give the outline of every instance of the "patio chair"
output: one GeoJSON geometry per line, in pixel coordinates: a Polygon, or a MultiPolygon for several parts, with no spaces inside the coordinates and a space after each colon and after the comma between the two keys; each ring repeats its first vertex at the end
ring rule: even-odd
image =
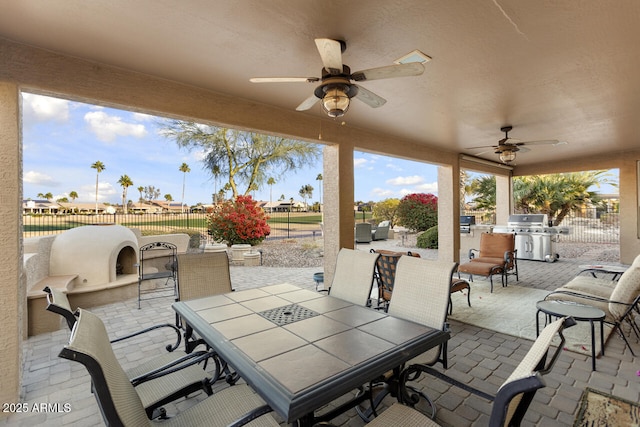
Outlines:
{"type": "MultiPolygon", "coordinates": [[[[71,333],[70,342],[59,352],[59,357],[84,364],[91,378],[91,387],[106,425],[113,426],[152,426],[152,422],[148,419],[137,387],[133,386],[113,353],[104,325],[100,319],[89,311],[78,309],[78,319],[71,333]]],[[[278,427],[278,423],[270,415],[271,408],[246,385],[236,385],[222,390],[172,417],[164,422],[171,425],[192,426],[226,426],[240,418],[247,422],[254,421],[252,425],[278,427]]]]}
{"type": "Polygon", "coordinates": [[[372,227],[370,223],[361,222],[363,223],[356,223],[355,228],[355,243],[370,243],[372,240],[372,227]]]}
{"type": "Polygon", "coordinates": [[[388,221],[381,221],[376,227],[372,229],[372,239],[373,241],[380,240],[387,240],[390,228],[390,222],[388,221]]]}
{"type": "MultiPolygon", "coordinates": [[[[185,301],[232,292],[229,264],[229,258],[226,251],[220,252],[188,253],[178,254],[178,292],[176,301],[185,301]]],[[[212,358],[215,368],[211,381],[215,382],[224,378],[230,385],[240,380],[237,374],[231,372],[227,362],[222,359],[213,348],[212,358]]],[[[203,339],[195,334],[192,328],[184,323],[176,313],[176,325],[184,330],[185,348],[187,353],[192,353],[197,346],[204,345],[207,349],[211,349],[203,339]]]]}
{"type": "Polygon", "coordinates": [[[634,309],[639,315],[640,295],[640,255],[638,255],[630,266],[616,281],[578,275],[566,284],[545,296],[545,300],[556,300],[569,301],[596,307],[604,311],[606,315],[604,322],[611,325],[624,340],[631,353],[635,356],[632,348],[621,327],[623,322],[627,322],[638,338],[640,338],[640,329],[634,320],[634,309]]]}
{"type": "Polygon", "coordinates": [[[374,276],[374,270],[379,254],[345,248],[342,248],[338,253],[334,275],[331,285],[328,291],[330,295],[358,305],[366,306],[370,306],[370,299],[374,276]]]}
{"type": "MultiPolygon", "coordinates": [[[[162,328],[169,328],[174,330],[178,336],[175,344],[165,346],[168,353],[164,353],[144,361],[125,372],[130,381],[138,383],[142,381],[137,390],[143,405],[149,418],[154,418],[163,415],[164,411],[162,406],[179,398],[201,390],[205,391],[208,395],[212,395],[211,382],[211,377],[197,364],[209,358],[212,354],[203,352],[188,354],[182,351],[176,350],[181,341],[180,331],[174,324],[159,324],[110,341],[110,343],[116,343],[162,328]],[[156,377],[149,383],[143,381],[147,376],[156,377]],[[169,372],[176,366],[183,366],[178,372],[169,372]],[[166,375],[158,375],[164,371],[166,375]]],[[[61,315],[66,321],[71,331],[77,322],[77,318],[71,308],[68,298],[64,292],[55,288],[45,287],[44,291],[48,300],[47,310],[61,315]]]]}
{"type": "Polygon", "coordinates": [[[139,250],[138,277],[138,309],[140,309],[144,294],[156,293],[156,296],[143,298],[148,299],[170,296],[164,291],[170,291],[175,295],[177,283],[176,272],[176,264],[177,246],[171,243],[165,242],[154,242],[141,246],[139,250]],[[142,283],[149,280],[154,280],[153,288],[145,290],[142,283]],[[155,281],[161,279],[165,279],[164,287],[157,288],[155,281]],[[171,279],[173,286],[170,288],[167,287],[171,279]]]}
{"type": "Polygon", "coordinates": [[[377,260],[376,263],[374,275],[378,286],[378,307],[382,308],[386,311],[391,298],[394,284],[396,268],[397,263],[400,257],[404,255],[419,257],[421,254],[409,252],[401,252],[379,249],[371,249],[370,253],[376,253],[380,255],[377,260]]]}
{"type": "Polygon", "coordinates": [[[488,277],[490,280],[491,292],[493,292],[493,276],[497,274],[501,274],[502,286],[507,286],[508,275],[514,275],[519,281],[515,244],[515,234],[509,233],[482,233],[480,241],[480,249],[469,249],[469,261],[460,265],[458,269],[458,279],[461,273],[469,274],[470,281],[473,281],[473,275],[488,277]]]}
{"type": "MultiPolygon", "coordinates": [[[[570,318],[562,318],[548,325],[542,332],[520,363],[498,390],[495,397],[434,371],[437,377],[442,379],[457,387],[482,397],[493,402],[489,423],[489,427],[519,426],[537,391],[546,386],[543,376],[551,370],[562,351],[565,340],[562,333],[563,329],[574,325],[575,321],[570,318]],[[560,338],[560,343],[547,361],[552,340],[557,334],[560,338]]],[[[388,426],[401,427],[435,427],[440,425],[407,405],[412,402],[408,401],[404,404],[396,402],[367,425],[373,427],[384,427],[388,426]]],[[[412,373],[407,369],[402,376],[407,376],[412,373]]]]}
{"type": "MultiPolygon", "coordinates": [[[[457,262],[446,262],[422,259],[417,257],[401,256],[397,262],[393,295],[388,310],[391,315],[438,329],[448,330],[448,325],[446,321],[448,310],[452,276],[457,266],[457,262]]],[[[446,342],[413,359],[407,363],[417,375],[412,379],[417,379],[423,366],[431,366],[439,362],[446,370],[448,366],[447,359],[447,344],[446,342]]],[[[392,392],[386,383],[381,391],[372,399],[371,406],[372,410],[367,411],[357,410],[362,419],[368,420],[386,394],[392,392]]],[[[432,409],[433,416],[435,416],[435,406],[427,395],[420,393],[429,404],[432,409]]],[[[369,385],[372,389],[376,387],[375,382],[369,385]]],[[[386,378],[392,374],[388,373],[386,378]]]]}

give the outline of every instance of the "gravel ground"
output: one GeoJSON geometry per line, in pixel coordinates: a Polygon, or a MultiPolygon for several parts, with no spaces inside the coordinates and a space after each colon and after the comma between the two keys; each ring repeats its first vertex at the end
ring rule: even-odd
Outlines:
{"type": "MultiPolygon", "coordinates": [[[[323,239],[286,239],[263,242],[258,248],[263,250],[263,265],[274,267],[323,267],[323,239]]],[[[554,248],[561,258],[576,259],[583,259],[592,261],[615,263],[619,262],[620,255],[619,250],[619,245],[615,244],[571,243],[557,243],[554,248]]],[[[405,242],[405,248],[415,248],[415,235],[407,235],[405,242]]]]}

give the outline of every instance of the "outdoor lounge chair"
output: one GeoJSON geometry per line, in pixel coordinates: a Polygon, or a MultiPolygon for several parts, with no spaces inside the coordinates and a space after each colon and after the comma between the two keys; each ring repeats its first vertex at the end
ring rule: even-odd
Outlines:
{"type": "Polygon", "coordinates": [[[370,298],[374,277],[374,270],[378,254],[355,250],[346,248],[342,248],[338,253],[333,280],[328,292],[331,296],[339,298],[357,305],[370,306],[370,298]]]}
{"type": "MultiPolygon", "coordinates": [[[[150,426],[154,424],[148,419],[138,391],[138,387],[134,388],[115,356],[102,321],[89,311],[78,309],[78,319],[71,333],[70,342],[60,352],[59,357],[82,363],[90,374],[92,391],[96,399],[106,426],[150,426]]],[[[278,423],[267,413],[272,410],[246,385],[236,385],[220,391],[163,422],[169,426],[226,426],[241,418],[247,422],[254,421],[254,426],[278,427],[278,423]]]]}
{"type": "Polygon", "coordinates": [[[480,241],[480,249],[469,249],[469,261],[460,265],[458,269],[458,276],[460,279],[460,273],[468,273],[471,281],[473,281],[473,275],[489,277],[491,286],[490,290],[493,292],[493,276],[497,274],[501,274],[502,286],[507,286],[508,275],[515,275],[517,281],[519,280],[516,256],[515,241],[515,235],[511,233],[482,233],[480,241]]]}
{"type": "Polygon", "coordinates": [[[640,301],[640,255],[638,255],[629,268],[616,281],[578,275],[562,287],[558,288],[546,296],[544,300],[556,300],[569,301],[596,307],[604,311],[606,315],[604,322],[613,326],[618,332],[633,355],[635,355],[630,344],[621,328],[623,322],[627,322],[636,335],[640,338],[640,329],[634,320],[634,310],[640,315],[638,308],[640,301]]]}
{"type": "Polygon", "coordinates": [[[363,222],[361,223],[356,223],[355,228],[355,243],[370,243],[372,240],[372,227],[370,223],[363,222]]]}
{"type": "MultiPolygon", "coordinates": [[[[393,296],[389,305],[388,312],[393,316],[411,321],[437,329],[448,330],[447,317],[452,276],[457,266],[457,262],[446,262],[422,259],[417,257],[401,256],[397,263],[393,296]]],[[[447,369],[447,342],[426,352],[408,362],[416,375],[415,380],[423,366],[431,366],[439,362],[447,369]]],[[[390,390],[386,385],[383,390],[373,399],[372,406],[374,410],[390,390]]],[[[435,406],[428,396],[420,393],[429,404],[432,409],[432,415],[435,416],[435,406]]],[[[360,408],[359,413],[366,421],[374,411],[363,412],[360,408]]],[[[372,383],[370,387],[374,388],[376,384],[372,383]]]]}
{"type": "Polygon", "coordinates": [[[387,240],[390,228],[390,222],[388,221],[381,221],[376,227],[372,229],[372,239],[373,241],[380,240],[387,240]]]}
{"type": "MultiPolygon", "coordinates": [[[[435,370],[431,373],[457,387],[487,399],[493,402],[489,423],[489,427],[519,426],[537,391],[546,386],[542,376],[549,373],[562,351],[565,340],[562,333],[563,329],[574,325],[575,321],[570,318],[564,318],[551,323],[544,329],[520,363],[498,390],[495,397],[444,375],[435,370]],[[552,340],[557,334],[560,338],[560,342],[548,361],[547,360],[552,340]]],[[[395,403],[367,425],[374,427],[437,427],[438,423],[428,418],[416,410],[401,403],[395,403]]],[[[402,376],[411,375],[411,370],[405,370],[402,376]]]]}
{"type": "MultiPolygon", "coordinates": [[[[150,382],[144,382],[136,389],[149,418],[154,418],[163,414],[162,406],[179,398],[201,390],[211,395],[211,377],[197,364],[212,356],[208,353],[201,352],[190,355],[182,351],[176,350],[181,341],[180,329],[171,324],[159,324],[110,341],[110,343],[117,343],[160,328],[169,328],[174,330],[178,336],[175,344],[166,346],[167,353],[162,353],[150,359],[145,360],[138,365],[126,371],[127,377],[133,382],[138,382],[147,375],[152,373],[155,378],[150,382]],[[155,371],[165,372],[178,365],[183,366],[178,372],[170,372],[165,375],[157,376],[155,371]]],[[[47,310],[59,314],[65,319],[71,331],[77,322],[77,317],[71,309],[68,299],[62,291],[54,288],[44,287],[48,303],[47,310]]]]}

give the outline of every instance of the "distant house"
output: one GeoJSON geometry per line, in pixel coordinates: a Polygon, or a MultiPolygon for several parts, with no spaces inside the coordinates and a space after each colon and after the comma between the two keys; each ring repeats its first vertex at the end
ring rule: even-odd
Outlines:
{"type": "MultiPolygon", "coordinates": [[[[91,214],[96,214],[96,204],[94,203],[61,202],[57,203],[60,207],[60,212],[68,213],[91,214]]],[[[97,208],[97,214],[113,213],[112,211],[117,207],[102,203],[98,203],[97,208]]]]}
{"type": "Polygon", "coordinates": [[[45,199],[37,200],[32,200],[23,200],[22,209],[23,214],[54,214],[58,213],[60,209],[60,205],[56,202],[50,201],[45,199]]]}
{"type": "Polygon", "coordinates": [[[158,212],[158,208],[160,212],[176,213],[180,213],[184,211],[188,211],[189,209],[188,205],[183,205],[179,202],[172,202],[157,200],[153,200],[149,202],[152,206],[156,208],[154,212],[158,212]]]}

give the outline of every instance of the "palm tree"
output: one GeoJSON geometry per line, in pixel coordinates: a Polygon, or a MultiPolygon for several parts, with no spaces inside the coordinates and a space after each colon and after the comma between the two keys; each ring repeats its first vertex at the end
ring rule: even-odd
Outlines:
{"type": "Polygon", "coordinates": [[[273,209],[272,202],[272,187],[276,182],[274,178],[273,177],[269,177],[267,181],[268,186],[269,184],[270,190],[270,209],[273,209]]]}
{"type": "Polygon", "coordinates": [[[70,199],[71,197],[72,202],[74,202],[76,198],[78,198],[79,197],[76,191],[71,191],[69,194],[70,199]]]}
{"type": "Polygon", "coordinates": [[[96,216],[98,213],[98,178],[100,173],[104,170],[105,170],[105,165],[100,161],[96,161],[95,163],[91,165],[91,168],[96,169],[96,182],[95,203],[95,210],[96,216]]]}
{"type": "Polygon", "coordinates": [[[319,185],[318,183],[319,189],[319,207],[321,212],[322,210],[322,184],[323,178],[322,174],[318,174],[316,178],[317,181],[319,181],[319,185]]]}
{"type": "Polygon", "coordinates": [[[312,197],[313,188],[311,185],[307,184],[303,185],[299,191],[299,194],[303,199],[305,206],[305,210],[308,211],[307,202],[307,197],[312,197]]]}
{"type": "Polygon", "coordinates": [[[173,201],[173,199],[171,195],[172,194],[165,194],[164,197],[167,202],[169,202],[169,203],[173,201]]]}
{"type": "Polygon", "coordinates": [[[185,189],[186,173],[190,172],[190,168],[189,168],[188,164],[187,164],[183,162],[179,168],[180,171],[183,172],[183,184],[182,189],[181,208],[181,212],[184,213],[184,199],[185,189]]]}
{"type": "Polygon", "coordinates": [[[139,203],[143,200],[143,196],[144,188],[143,186],[139,186],[138,188],[137,186],[137,191],[139,191],[140,195],[139,199],[139,203]]]}
{"type": "Polygon", "coordinates": [[[127,189],[128,187],[133,185],[133,181],[126,174],[121,176],[118,182],[123,188],[122,199],[123,209],[125,216],[127,213],[127,203],[126,199],[127,195],[127,189]]]}

